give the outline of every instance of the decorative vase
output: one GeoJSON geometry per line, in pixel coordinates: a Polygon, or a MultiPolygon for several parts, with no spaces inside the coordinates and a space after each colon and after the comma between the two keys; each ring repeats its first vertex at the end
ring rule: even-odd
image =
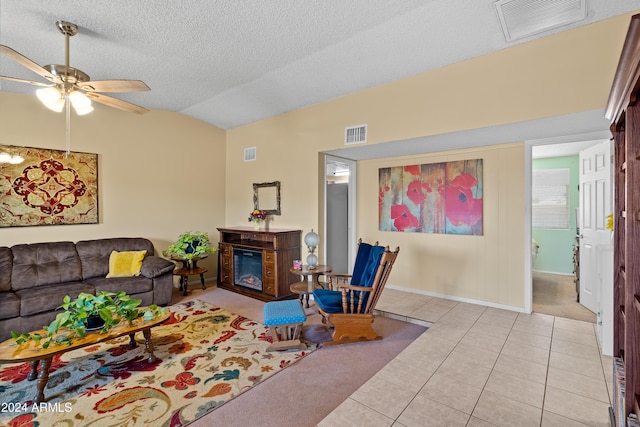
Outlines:
{"type": "Polygon", "coordinates": [[[252,221],[253,222],[253,226],[255,230],[260,230],[261,226],[261,221],[257,219],[252,221]]]}
{"type": "Polygon", "coordinates": [[[194,241],[188,243],[186,248],[185,249],[185,253],[189,254],[195,252],[196,248],[200,245],[200,241],[194,241]]]}
{"type": "Polygon", "coordinates": [[[105,323],[104,319],[101,318],[100,315],[96,314],[92,314],[87,317],[86,326],[86,330],[89,331],[93,331],[97,330],[102,329],[105,323]]]}

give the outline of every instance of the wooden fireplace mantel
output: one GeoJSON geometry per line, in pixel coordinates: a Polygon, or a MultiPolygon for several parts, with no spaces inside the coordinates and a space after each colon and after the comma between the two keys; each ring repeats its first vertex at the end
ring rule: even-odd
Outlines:
{"type": "Polygon", "coordinates": [[[293,264],[293,260],[300,259],[301,255],[301,230],[285,229],[256,230],[252,227],[234,227],[230,228],[218,228],[219,234],[219,240],[217,286],[264,301],[271,301],[298,297],[290,291],[290,285],[300,280],[299,276],[291,273],[290,268],[293,264]],[[262,252],[262,290],[260,291],[237,285],[234,276],[234,251],[238,249],[243,249],[262,252]]]}

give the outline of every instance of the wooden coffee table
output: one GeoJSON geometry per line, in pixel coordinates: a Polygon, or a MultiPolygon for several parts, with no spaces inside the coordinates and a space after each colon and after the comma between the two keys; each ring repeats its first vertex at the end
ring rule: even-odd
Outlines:
{"type": "MultiPolygon", "coordinates": [[[[129,346],[133,348],[137,346],[134,336],[136,332],[142,332],[145,339],[145,347],[148,354],[148,363],[154,363],[157,359],[153,352],[154,348],[151,339],[151,328],[164,322],[172,315],[168,308],[164,308],[164,314],[148,321],[138,318],[130,324],[126,320],[110,329],[107,333],[89,332],[83,337],[72,338],[72,345],[52,343],[47,349],[42,348],[36,341],[31,340],[19,345],[12,339],[0,343],[0,363],[13,363],[30,362],[31,370],[27,378],[30,381],[37,379],[37,392],[34,402],[39,403],[44,401],[44,390],[49,380],[49,369],[54,356],[70,351],[126,335],[130,336],[129,346]],[[38,365],[40,365],[40,371],[38,375],[38,365]]],[[[43,333],[42,329],[34,332],[43,333]]],[[[139,308],[144,311],[144,307],[139,308]]]]}

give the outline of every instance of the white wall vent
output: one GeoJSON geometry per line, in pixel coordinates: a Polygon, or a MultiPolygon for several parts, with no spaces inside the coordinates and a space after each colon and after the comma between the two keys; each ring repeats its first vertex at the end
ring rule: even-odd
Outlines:
{"type": "Polygon", "coordinates": [[[367,124],[350,127],[345,128],[345,145],[367,143],[367,124]]]}
{"type": "Polygon", "coordinates": [[[508,42],[524,38],[556,28],[580,21],[585,19],[587,15],[586,6],[586,0],[499,0],[494,3],[496,8],[505,39],[508,42]]]}
{"type": "Polygon", "coordinates": [[[256,147],[250,147],[244,149],[244,161],[247,162],[251,161],[255,161],[257,157],[256,151],[256,147]]]}

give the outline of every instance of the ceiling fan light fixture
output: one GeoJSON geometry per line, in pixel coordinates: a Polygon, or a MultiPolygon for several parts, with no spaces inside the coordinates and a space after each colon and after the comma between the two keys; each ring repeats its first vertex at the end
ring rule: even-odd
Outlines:
{"type": "Polygon", "coordinates": [[[74,105],[74,108],[76,112],[79,116],[85,115],[93,111],[94,109],[90,104],[89,106],[83,107],[75,107],[74,105]]]}
{"type": "Polygon", "coordinates": [[[57,112],[61,112],[64,106],[65,101],[60,92],[57,88],[51,87],[47,87],[36,90],[36,94],[39,100],[48,108],[53,111],[57,112]]]}
{"type": "Polygon", "coordinates": [[[24,160],[23,156],[17,155],[11,155],[8,153],[4,152],[0,152],[0,164],[6,163],[11,164],[18,164],[22,163],[24,160]]]}
{"type": "Polygon", "coordinates": [[[24,158],[21,156],[17,155],[13,155],[9,160],[9,163],[12,164],[19,164],[23,162],[24,162],[24,158]]]}
{"type": "Polygon", "coordinates": [[[70,66],[69,55],[69,46],[70,38],[78,33],[78,25],[65,21],[57,21],[56,26],[65,37],[65,64],[50,64],[41,66],[23,55],[7,46],[0,44],[0,54],[5,56],[47,80],[50,83],[44,83],[0,75],[0,80],[4,79],[38,86],[42,88],[36,91],[38,97],[45,106],[53,111],[60,112],[67,107],[67,121],[69,121],[69,112],[72,105],[78,115],[89,114],[93,109],[91,100],[108,106],[130,112],[141,114],[148,113],[149,109],[100,93],[103,92],[137,92],[151,90],[146,84],[139,80],[107,80],[91,81],[90,76],[78,69],[70,66]],[[89,91],[91,99],[87,97],[85,91],[89,91]]]}
{"type": "Polygon", "coordinates": [[[69,99],[77,114],[80,115],[84,115],[89,113],[94,110],[91,104],[91,100],[83,93],[79,91],[72,91],[69,95],[69,99]]]}

